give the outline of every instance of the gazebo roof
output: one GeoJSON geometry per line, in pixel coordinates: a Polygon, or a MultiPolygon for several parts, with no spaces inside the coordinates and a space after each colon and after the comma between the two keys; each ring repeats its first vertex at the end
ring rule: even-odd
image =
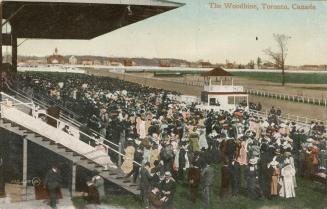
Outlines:
{"type": "Polygon", "coordinates": [[[168,1],[158,0],[2,0],[3,12],[3,19],[10,19],[10,24],[14,29],[15,33],[18,38],[60,39],[91,39],[115,30],[122,27],[141,21],[148,18],[182,6],[183,4],[168,1]]]}
{"type": "Polygon", "coordinates": [[[222,68],[220,67],[216,67],[218,68],[215,68],[212,70],[205,73],[200,74],[205,77],[222,77],[233,76],[232,74],[226,71],[222,68]]]}

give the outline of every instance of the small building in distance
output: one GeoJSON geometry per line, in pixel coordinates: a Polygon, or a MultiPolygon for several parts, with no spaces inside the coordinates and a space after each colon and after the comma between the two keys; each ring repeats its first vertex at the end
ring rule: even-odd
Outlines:
{"type": "Polygon", "coordinates": [[[56,47],[55,50],[54,54],[48,57],[47,58],[47,64],[64,64],[66,63],[65,58],[61,55],[58,54],[58,50],[56,47]]]}
{"type": "Polygon", "coordinates": [[[136,65],[135,61],[134,61],[130,59],[125,59],[124,62],[124,66],[136,66],[136,65]]]}
{"type": "Polygon", "coordinates": [[[78,62],[77,58],[75,56],[71,56],[69,59],[69,64],[72,65],[76,65],[78,62]]]}
{"type": "Polygon", "coordinates": [[[101,61],[99,60],[94,60],[93,63],[93,65],[102,65],[101,61]]]}
{"type": "Polygon", "coordinates": [[[313,71],[319,71],[320,70],[320,66],[318,65],[304,65],[300,66],[301,71],[302,70],[313,71]]]}
{"type": "Polygon", "coordinates": [[[224,63],[224,67],[227,69],[234,69],[238,68],[238,64],[237,66],[236,62],[232,62],[234,63],[228,61],[227,60],[225,65],[224,63]]]}
{"type": "Polygon", "coordinates": [[[200,62],[201,69],[202,68],[211,68],[214,66],[209,62],[204,61],[200,62]]]}
{"type": "Polygon", "coordinates": [[[90,59],[86,59],[82,60],[82,65],[93,65],[93,61],[90,59]]]}
{"type": "Polygon", "coordinates": [[[320,65],[320,70],[323,71],[327,71],[327,65],[320,65]]]}
{"type": "Polygon", "coordinates": [[[120,62],[116,60],[112,59],[110,59],[109,64],[111,66],[122,66],[124,65],[120,62]]]}
{"type": "Polygon", "coordinates": [[[171,64],[169,60],[167,59],[163,59],[159,61],[159,67],[171,67],[171,64]]]}

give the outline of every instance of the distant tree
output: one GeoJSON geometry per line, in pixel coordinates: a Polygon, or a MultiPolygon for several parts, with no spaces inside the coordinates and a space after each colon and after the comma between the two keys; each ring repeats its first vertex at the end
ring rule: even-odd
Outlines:
{"type": "Polygon", "coordinates": [[[292,37],[282,34],[273,34],[274,39],[276,42],[278,47],[277,51],[272,51],[271,48],[265,49],[264,52],[274,64],[277,68],[282,70],[282,84],[284,87],[285,83],[285,62],[288,52],[288,47],[287,49],[288,40],[292,37]]]}
{"type": "Polygon", "coordinates": [[[255,68],[255,64],[253,60],[252,60],[247,64],[249,65],[247,65],[249,69],[254,69],[255,68]]]}
{"type": "Polygon", "coordinates": [[[257,65],[260,70],[262,63],[262,60],[259,56],[257,59],[257,65]]]}
{"type": "Polygon", "coordinates": [[[238,66],[238,69],[243,69],[243,67],[240,63],[238,66]]]}

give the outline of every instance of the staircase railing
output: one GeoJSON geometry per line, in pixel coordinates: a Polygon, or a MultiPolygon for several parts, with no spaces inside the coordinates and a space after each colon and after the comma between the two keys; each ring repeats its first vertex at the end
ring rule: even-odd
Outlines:
{"type": "MultiPolygon", "coordinates": [[[[49,106],[47,102],[45,100],[55,103],[62,111],[77,118],[80,116],[78,115],[74,112],[65,107],[52,98],[44,95],[38,94],[36,94],[39,97],[35,97],[35,93],[33,93],[34,95],[33,94],[32,98],[28,97],[23,91],[23,90],[18,88],[14,89],[8,85],[8,89],[11,91],[16,93],[20,95],[24,95],[26,97],[44,105],[48,107],[49,106]],[[44,98],[44,100],[38,99],[40,98],[44,98]]],[[[81,123],[77,121],[75,122],[78,123],[81,125],[81,123]]]]}
{"type": "MultiPolygon", "coordinates": [[[[55,103],[57,108],[58,107],[61,110],[60,115],[60,119],[62,119],[66,122],[70,123],[78,128],[80,128],[84,125],[82,123],[75,119],[79,117],[76,113],[66,108],[52,98],[50,97],[45,97],[44,95],[36,94],[39,96],[37,97],[34,96],[31,98],[24,93],[21,89],[17,88],[16,90],[11,87],[8,85],[7,84],[8,90],[9,90],[13,93],[18,95],[21,97],[25,98],[25,99],[33,101],[33,102],[41,107],[43,107],[46,109],[50,107],[46,102],[38,98],[44,98],[44,100],[47,100],[55,103]],[[66,113],[75,117],[73,118],[62,113],[62,112],[66,113]]],[[[88,128],[92,133],[98,136],[100,136],[104,138],[106,136],[102,136],[101,134],[94,130],[90,128],[88,128]]]]}
{"type": "MultiPolygon", "coordinates": [[[[102,146],[108,151],[110,150],[117,154],[118,156],[123,157],[126,159],[130,159],[129,158],[120,152],[110,146],[113,146],[119,148],[119,145],[116,144],[102,137],[99,138],[102,140],[96,139],[96,138],[85,133],[76,128],[72,127],[72,125],[58,119],[48,114],[49,113],[42,112],[42,114],[54,121],[56,121],[56,127],[54,128],[60,129],[60,127],[67,127],[69,132],[70,131],[76,131],[79,135],[80,136],[84,136],[88,139],[89,145],[93,147],[90,142],[94,142],[94,144],[97,144],[102,146]]],[[[0,93],[1,97],[1,104],[4,105],[15,106],[22,106],[28,109],[26,110],[19,110],[28,114],[33,114],[37,113],[37,111],[34,103],[28,102],[23,102],[3,92],[0,93]]],[[[88,153],[80,153],[84,156],[85,156],[86,158],[88,153]]],[[[140,166],[139,162],[134,161],[132,162],[140,166]]],[[[86,142],[82,141],[80,137],[77,139],[85,143],[86,142]]],[[[38,118],[38,115],[34,115],[34,117],[38,118]]],[[[2,114],[2,109],[1,112],[2,114]]],[[[106,165],[101,165],[104,166],[106,165]]]]}
{"type": "MultiPolygon", "coordinates": [[[[66,114],[62,114],[59,116],[67,122],[69,122],[75,125],[80,128],[81,127],[84,125],[79,121],[75,118],[79,118],[80,116],[71,110],[65,107],[57,101],[54,99],[48,96],[39,94],[36,94],[38,97],[33,96],[33,101],[41,103],[46,105],[43,106],[48,107],[50,106],[44,101],[49,101],[55,103],[58,108],[63,112],[68,114],[70,116],[64,115],[66,114]],[[39,98],[43,98],[45,100],[40,100],[39,98]],[[70,117],[71,114],[74,117],[70,117]]],[[[94,134],[98,136],[105,137],[98,132],[88,127],[88,131],[89,130],[94,134]]],[[[19,94],[24,94],[21,92],[23,92],[22,90],[17,88],[17,90],[21,93],[19,94]]],[[[11,91],[15,92],[15,90],[11,88],[10,87],[11,91]]],[[[25,95],[25,96],[29,98],[29,97],[25,95]]],[[[35,95],[35,93],[33,94],[35,95]]]]}

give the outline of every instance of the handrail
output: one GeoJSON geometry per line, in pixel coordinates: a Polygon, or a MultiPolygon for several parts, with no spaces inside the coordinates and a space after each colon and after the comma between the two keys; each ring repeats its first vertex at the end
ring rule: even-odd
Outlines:
{"type": "Polygon", "coordinates": [[[74,117],[78,117],[79,115],[72,111],[68,109],[59,103],[59,102],[52,98],[46,95],[36,94],[39,96],[47,99],[53,102],[63,110],[63,111],[68,113],[74,116],[74,117]]]}
{"type": "MultiPolygon", "coordinates": [[[[3,96],[8,97],[27,107],[31,109],[35,108],[28,105],[26,104],[28,103],[23,103],[15,98],[2,92],[1,91],[1,95],[5,95],[3,96]]],[[[57,129],[59,125],[61,123],[68,126],[69,128],[70,126],[70,124],[68,124],[65,122],[61,121],[54,117],[46,113],[45,115],[48,117],[49,117],[54,120],[56,120],[57,124],[57,129]]],[[[88,137],[89,138],[95,140],[93,141],[98,141],[98,140],[91,136],[90,136],[87,134],[78,130],[80,134],[81,134],[88,137]]],[[[117,147],[118,147],[120,146],[116,144],[104,138],[103,138],[104,140],[117,147]]]]}
{"type": "MultiPolygon", "coordinates": [[[[26,100],[30,100],[35,104],[41,107],[41,106],[48,109],[49,105],[42,101],[37,99],[34,96],[32,99],[22,93],[19,92],[13,89],[7,84],[8,89],[14,93],[17,94],[22,97],[26,99],[26,100]]],[[[75,120],[73,120],[65,116],[64,114],[60,113],[60,118],[61,118],[65,119],[63,120],[70,123],[72,123],[70,124],[76,126],[76,128],[80,128],[82,124],[75,120]]]]}
{"type": "MultiPolygon", "coordinates": [[[[25,99],[33,101],[34,103],[40,106],[42,106],[46,108],[50,107],[49,106],[49,105],[42,101],[34,97],[32,98],[30,98],[22,93],[18,92],[21,90],[19,89],[15,90],[13,89],[7,84],[8,89],[13,92],[21,96],[22,97],[26,98],[25,99]]],[[[79,122],[75,120],[70,119],[62,114],[61,113],[61,117],[68,121],[69,122],[73,123],[73,124],[78,126],[76,127],[80,127],[82,124],[79,122]]],[[[58,107],[61,109],[64,107],[58,107]]],[[[68,110],[71,112],[73,111],[68,110]]]]}
{"type": "MultiPolygon", "coordinates": [[[[18,94],[21,96],[22,96],[27,99],[32,100],[32,101],[35,100],[39,103],[46,107],[48,107],[48,106],[45,102],[40,100],[33,96],[33,98],[30,98],[22,93],[23,91],[17,87],[15,91],[12,87],[11,89],[10,85],[7,83],[6,84],[9,90],[18,94]]],[[[66,112],[75,116],[79,116],[77,114],[70,110],[66,108],[61,105],[60,104],[60,109],[62,109],[66,112]]],[[[46,97],[53,102],[55,102],[58,106],[58,102],[57,102],[50,97],[46,97]]],[[[42,97],[45,97],[45,95],[42,95],[42,97]]],[[[41,96],[40,94],[37,95],[41,96]]]]}
{"type": "MultiPolygon", "coordinates": [[[[60,117],[64,119],[66,121],[72,123],[72,124],[77,126],[77,128],[80,128],[83,124],[77,120],[68,116],[67,118],[66,115],[62,114],[61,115],[60,117]]],[[[55,104],[61,109],[64,109],[65,112],[67,112],[72,115],[78,116],[77,114],[70,110],[64,107],[58,103],[55,104]]],[[[46,103],[34,97],[33,96],[33,100],[39,101],[38,102],[43,104],[44,107],[50,107],[46,103]]],[[[97,135],[98,135],[104,138],[100,133],[90,128],[88,129],[97,135]]],[[[22,94],[16,91],[8,86],[8,88],[12,91],[22,95],[22,94]]],[[[55,101],[50,97],[46,97],[48,98],[52,101],[55,101]]],[[[40,95],[38,96],[44,97],[44,95],[37,94],[40,95]]],[[[30,99],[29,97],[25,96],[23,96],[29,99],[30,99]]],[[[20,90],[20,91],[22,90],[18,89],[16,90],[20,90]]],[[[115,146],[117,146],[116,144],[115,146]]]]}
{"type": "MultiPolygon", "coordinates": [[[[78,129],[79,134],[87,137],[93,141],[106,147],[106,148],[111,150],[118,154],[118,155],[123,156],[127,158],[128,157],[119,152],[108,145],[104,143],[105,142],[107,142],[114,146],[118,147],[119,149],[119,145],[116,144],[102,137],[99,139],[103,139],[103,142],[97,140],[96,138],[89,135],[79,130],[78,129]]],[[[15,101],[16,101],[26,107],[33,110],[34,109],[34,105],[31,106],[26,104],[11,96],[6,94],[7,93],[1,92],[0,93],[1,95],[5,97],[9,98],[15,101]]],[[[46,113],[45,115],[50,118],[51,118],[57,122],[57,129],[59,126],[59,124],[67,125],[69,128],[71,125],[57,119],[50,115],[46,113]]],[[[133,164],[134,163],[138,165],[140,166],[142,165],[133,160],[133,164]]],[[[2,97],[1,99],[3,99],[2,97]]]]}
{"type": "MultiPolygon", "coordinates": [[[[71,124],[74,125],[78,128],[79,128],[83,125],[80,122],[73,119],[65,116],[66,115],[61,114],[60,117],[64,119],[67,122],[73,123],[71,124]]],[[[30,98],[25,95],[24,95],[13,89],[7,84],[8,89],[13,92],[18,94],[27,99],[30,100],[30,98]]],[[[90,129],[91,131],[100,136],[100,138],[111,143],[112,143],[113,146],[119,147],[120,146],[109,141],[99,134],[99,133],[92,129],[90,129]]],[[[43,106],[47,108],[50,106],[39,100],[34,97],[33,96],[32,102],[33,100],[33,99],[39,101],[34,103],[41,105],[38,103],[43,103],[43,106]]],[[[62,107],[63,106],[58,107],[61,109],[62,107]]],[[[73,111],[68,110],[71,112],[73,111]]]]}
{"type": "MultiPolygon", "coordinates": [[[[79,116],[77,114],[63,106],[56,101],[52,98],[45,95],[37,94],[39,96],[47,99],[55,103],[56,103],[57,106],[60,106],[60,109],[64,110],[64,112],[66,112],[70,114],[75,116],[75,117],[79,116]]],[[[37,99],[34,95],[32,99],[39,101],[41,103],[46,104],[43,102],[40,101],[42,100],[37,99]]],[[[17,89],[16,93],[17,91],[21,91],[22,93],[22,90],[18,88],[17,89]]]]}
{"type": "MultiPolygon", "coordinates": [[[[34,108],[34,107],[33,103],[24,103],[13,97],[2,92],[1,91],[1,95],[5,95],[4,96],[9,98],[13,100],[18,102],[20,104],[28,108],[33,110],[34,108]],[[32,107],[28,105],[29,104],[33,105],[32,106],[32,107]]],[[[61,121],[54,117],[50,115],[47,114],[47,113],[45,114],[48,118],[49,117],[52,119],[56,120],[57,124],[57,129],[60,122],[61,122],[63,121],[61,121]]],[[[63,124],[67,125],[69,124],[67,124],[63,122],[63,123],[63,124]]]]}

